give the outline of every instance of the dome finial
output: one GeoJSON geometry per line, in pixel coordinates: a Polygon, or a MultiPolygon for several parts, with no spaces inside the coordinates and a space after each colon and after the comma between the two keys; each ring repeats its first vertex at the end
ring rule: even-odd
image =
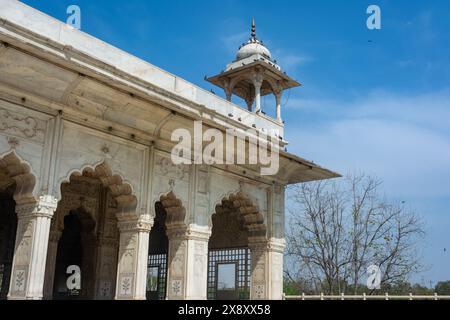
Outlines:
{"type": "Polygon", "coordinates": [[[252,22],[251,37],[252,39],[256,39],[256,31],[255,20],[253,16],[252,18],[252,22]]]}

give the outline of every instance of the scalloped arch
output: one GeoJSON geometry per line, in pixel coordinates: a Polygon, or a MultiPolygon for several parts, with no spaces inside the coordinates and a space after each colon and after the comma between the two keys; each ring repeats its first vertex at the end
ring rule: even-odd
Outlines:
{"type": "Polygon", "coordinates": [[[17,204],[30,202],[31,201],[36,201],[36,200],[33,194],[36,184],[36,176],[32,173],[30,165],[24,161],[17,155],[15,151],[10,151],[10,152],[0,157],[0,167],[6,174],[9,178],[13,180],[15,184],[15,188],[13,197],[17,204]]]}
{"type": "MultiPolygon", "coordinates": [[[[77,169],[73,170],[59,183],[60,187],[64,182],[70,183],[71,178],[74,176],[84,176],[99,179],[104,187],[109,189],[113,198],[114,198],[117,203],[117,210],[116,215],[119,220],[136,217],[137,199],[133,192],[132,186],[124,180],[120,174],[114,173],[108,164],[104,160],[102,162],[93,166],[87,165],[77,171],[77,169]]],[[[61,199],[61,194],[59,191],[58,198],[61,199]]]]}
{"type": "Polygon", "coordinates": [[[260,212],[259,208],[251,198],[250,196],[239,190],[238,192],[232,193],[222,198],[223,199],[219,203],[215,205],[215,212],[210,218],[210,226],[212,226],[212,222],[215,215],[220,214],[227,214],[233,211],[239,212],[238,213],[243,225],[249,233],[249,237],[266,237],[266,227],[264,217],[260,212]]]}
{"type": "Polygon", "coordinates": [[[158,200],[153,201],[152,208],[155,208],[156,202],[160,201],[167,214],[166,221],[166,225],[179,224],[184,224],[186,216],[186,210],[181,200],[177,197],[173,191],[170,191],[159,195],[158,200]]]}

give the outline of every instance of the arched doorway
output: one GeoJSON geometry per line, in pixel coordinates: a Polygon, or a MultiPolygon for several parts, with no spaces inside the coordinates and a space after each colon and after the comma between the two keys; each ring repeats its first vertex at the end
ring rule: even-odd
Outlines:
{"type": "Polygon", "coordinates": [[[163,300],[166,298],[167,276],[167,261],[169,246],[169,241],[166,232],[166,218],[167,214],[161,202],[157,202],[155,205],[155,214],[154,223],[149,236],[149,249],[147,271],[147,283],[146,296],[148,300],[163,300]]]}
{"type": "Polygon", "coordinates": [[[221,204],[216,207],[216,211],[212,218],[212,232],[208,246],[208,299],[226,300],[249,299],[251,255],[248,246],[248,231],[245,227],[239,212],[239,208],[235,207],[231,199],[224,199],[221,204]]]}
{"type": "Polygon", "coordinates": [[[208,288],[207,295],[208,299],[227,300],[243,300],[251,298],[252,274],[254,271],[254,260],[259,255],[251,251],[252,246],[255,239],[265,239],[266,235],[266,227],[264,223],[264,218],[252,201],[242,191],[225,198],[216,206],[216,210],[212,217],[212,232],[208,246],[208,288]]]}
{"type": "Polygon", "coordinates": [[[17,227],[17,216],[15,212],[15,202],[13,198],[13,194],[15,186],[13,182],[4,179],[0,181],[0,186],[3,186],[3,188],[0,187],[0,300],[6,299],[8,294],[11,276],[12,266],[14,251],[17,227]]]}
{"type": "Polygon", "coordinates": [[[120,181],[116,178],[112,179],[101,178],[98,167],[94,169],[86,169],[80,174],[72,174],[69,181],[61,185],[61,197],[51,225],[44,291],[45,299],[87,299],[112,300],[115,295],[119,247],[119,233],[116,215],[118,205],[110,188],[102,180],[120,181]],[[68,266],[74,266],[79,268],[81,280],[81,290],[72,289],[68,287],[67,281],[74,271],[72,267],[69,271],[68,266]]]}

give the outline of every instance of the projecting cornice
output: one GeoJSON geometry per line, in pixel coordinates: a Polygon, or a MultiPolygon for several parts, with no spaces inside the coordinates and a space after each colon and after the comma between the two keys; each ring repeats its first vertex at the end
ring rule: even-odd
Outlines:
{"type": "MultiPolygon", "coordinates": [[[[177,128],[192,127],[192,120],[201,120],[205,127],[216,128],[224,131],[230,128],[238,130],[258,129],[270,134],[272,129],[276,129],[281,133],[278,137],[282,150],[287,143],[284,139],[282,124],[264,115],[250,112],[188,82],[82,32],[71,28],[65,24],[52,18],[17,1],[0,0],[0,98],[11,102],[54,115],[61,113],[64,118],[147,145],[151,144],[167,151],[174,145],[170,141],[171,133],[177,128]]],[[[285,184],[336,177],[337,174],[288,153],[281,151],[280,172],[272,178],[276,183],[285,184]]],[[[255,180],[259,168],[250,168],[231,166],[225,169],[245,177],[255,171],[255,180]]],[[[271,181],[271,177],[260,177],[260,180],[271,181]]]]}

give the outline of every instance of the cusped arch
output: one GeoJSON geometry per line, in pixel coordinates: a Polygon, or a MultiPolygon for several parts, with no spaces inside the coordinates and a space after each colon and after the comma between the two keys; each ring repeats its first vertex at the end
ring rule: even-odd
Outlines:
{"type": "Polygon", "coordinates": [[[279,90],[279,86],[276,81],[270,78],[265,78],[263,82],[267,82],[271,88],[272,90],[272,92],[278,92],[279,90]]]}
{"type": "MultiPolygon", "coordinates": [[[[232,92],[235,88],[237,86],[242,82],[246,80],[252,80],[252,78],[251,74],[243,74],[241,75],[236,77],[231,80],[230,83],[229,87],[232,92]]],[[[274,80],[269,78],[264,78],[263,83],[266,82],[271,88],[273,93],[274,92],[278,92],[280,88],[279,87],[278,83],[274,80]]]]}
{"type": "Polygon", "coordinates": [[[251,80],[251,76],[247,74],[243,74],[231,79],[230,84],[230,90],[233,91],[236,86],[241,82],[247,80],[251,80]]]}
{"type": "MultiPolygon", "coordinates": [[[[173,191],[169,191],[168,193],[163,194],[159,196],[159,201],[166,212],[166,226],[177,225],[185,224],[186,210],[181,200],[177,197],[173,191]]],[[[155,208],[156,200],[152,207],[155,208]]]]}
{"type": "Polygon", "coordinates": [[[215,211],[211,218],[210,226],[213,226],[213,221],[216,215],[237,213],[237,217],[242,224],[242,225],[248,232],[248,238],[259,237],[266,237],[266,226],[264,218],[255,202],[248,195],[241,191],[238,191],[223,198],[219,203],[215,205],[215,211]]]}
{"type": "Polygon", "coordinates": [[[103,187],[107,188],[110,192],[112,197],[116,203],[116,215],[119,220],[131,218],[136,218],[137,199],[130,184],[124,181],[121,175],[114,173],[108,164],[104,161],[94,166],[86,166],[80,170],[75,170],[70,172],[67,178],[63,179],[61,185],[64,183],[70,183],[72,178],[78,176],[83,176],[98,179],[101,183],[103,187]]]}
{"type": "Polygon", "coordinates": [[[0,170],[6,177],[5,185],[15,184],[15,188],[13,196],[17,204],[30,202],[31,201],[35,201],[35,198],[33,194],[34,189],[36,185],[36,176],[32,173],[30,165],[29,165],[24,161],[13,151],[12,151],[7,154],[1,157],[0,158],[0,170]]]}

